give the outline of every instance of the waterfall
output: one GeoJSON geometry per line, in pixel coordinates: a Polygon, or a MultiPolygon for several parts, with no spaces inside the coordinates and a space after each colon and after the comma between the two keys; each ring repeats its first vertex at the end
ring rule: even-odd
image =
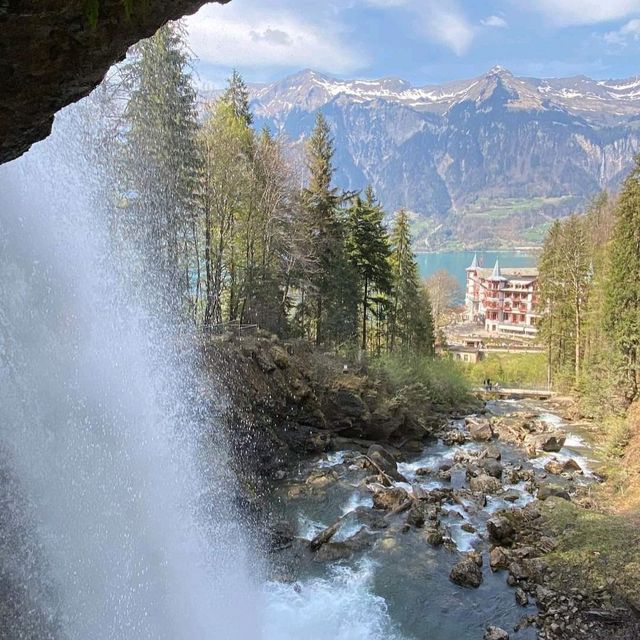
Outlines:
{"type": "Polygon", "coordinates": [[[0,614],[11,627],[9,638],[62,638],[72,640],[152,640],[255,639],[260,637],[260,591],[241,517],[234,511],[234,484],[226,462],[224,443],[206,408],[208,390],[199,388],[198,375],[173,342],[177,333],[173,318],[156,318],[152,300],[125,290],[117,272],[123,257],[111,252],[105,221],[88,196],[91,177],[65,167],[57,150],[62,136],[55,134],[19,160],[0,168],[0,501],[0,596],[0,614]]]}

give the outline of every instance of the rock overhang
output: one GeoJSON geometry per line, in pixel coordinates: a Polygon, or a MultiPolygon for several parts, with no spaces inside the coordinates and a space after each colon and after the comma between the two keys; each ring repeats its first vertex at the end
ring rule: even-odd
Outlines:
{"type": "MultiPolygon", "coordinates": [[[[102,79],[111,65],[123,59],[132,44],[151,35],[166,22],[194,12],[206,4],[206,0],[68,0],[64,2],[57,0],[0,0],[0,164],[15,159],[29,149],[31,145],[49,134],[55,113],[65,106],[87,95],[102,79]]],[[[222,5],[230,0],[212,0],[222,5]]]]}

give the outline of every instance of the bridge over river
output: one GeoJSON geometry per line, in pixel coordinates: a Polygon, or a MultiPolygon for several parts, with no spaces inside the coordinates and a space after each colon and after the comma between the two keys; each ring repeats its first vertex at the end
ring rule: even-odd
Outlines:
{"type": "Polygon", "coordinates": [[[493,388],[489,390],[484,387],[476,387],[474,390],[486,399],[493,399],[497,398],[510,399],[524,399],[529,398],[543,400],[551,398],[557,395],[557,392],[543,388],[536,389],[530,388],[503,387],[493,388]]]}

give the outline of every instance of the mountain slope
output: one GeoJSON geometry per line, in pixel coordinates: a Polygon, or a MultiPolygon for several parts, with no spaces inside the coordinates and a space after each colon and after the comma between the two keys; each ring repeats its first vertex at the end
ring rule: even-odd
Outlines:
{"type": "Polygon", "coordinates": [[[502,67],[495,67],[481,77],[434,86],[415,87],[397,78],[361,81],[339,80],[308,70],[268,85],[252,87],[252,105],[258,127],[266,125],[298,144],[310,133],[317,110],[322,110],[332,124],[336,145],[337,182],[345,188],[360,189],[370,182],[389,211],[404,206],[414,213],[420,241],[437,245],[454,238],[468,244],[520,244],[535,241],[542,227],[552,218],[572,211],[601,189],[617,187],[640,147],[640,79],[597,81],[584,77],[553,79],[518,78],[502,67]]]}

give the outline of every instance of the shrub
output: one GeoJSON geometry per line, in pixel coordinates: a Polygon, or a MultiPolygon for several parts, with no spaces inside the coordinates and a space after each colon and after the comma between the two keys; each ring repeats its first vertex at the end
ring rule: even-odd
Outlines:
{"type": "Polygon", "coordinates": [[[514,387],[535,388],[546,387],[547,381],[547,370],[545,353],[490,353],[482,360],[477,363],[464,365],[463,371],[467,378],[475,385],[480,385],[488,378],[504,387],[514,387]]]}
{"type": "Polygon", "coordinates": [[[447,410],[458,410],[469,404],[471,400],[469,392],[470,386],[460,367],[453,361],[421,356],[405,353],[397,353],[382,356],[373,361],[370,367],[379,377],[397,389],[420,383],[425,389],[430,402],[447,410]]]}

